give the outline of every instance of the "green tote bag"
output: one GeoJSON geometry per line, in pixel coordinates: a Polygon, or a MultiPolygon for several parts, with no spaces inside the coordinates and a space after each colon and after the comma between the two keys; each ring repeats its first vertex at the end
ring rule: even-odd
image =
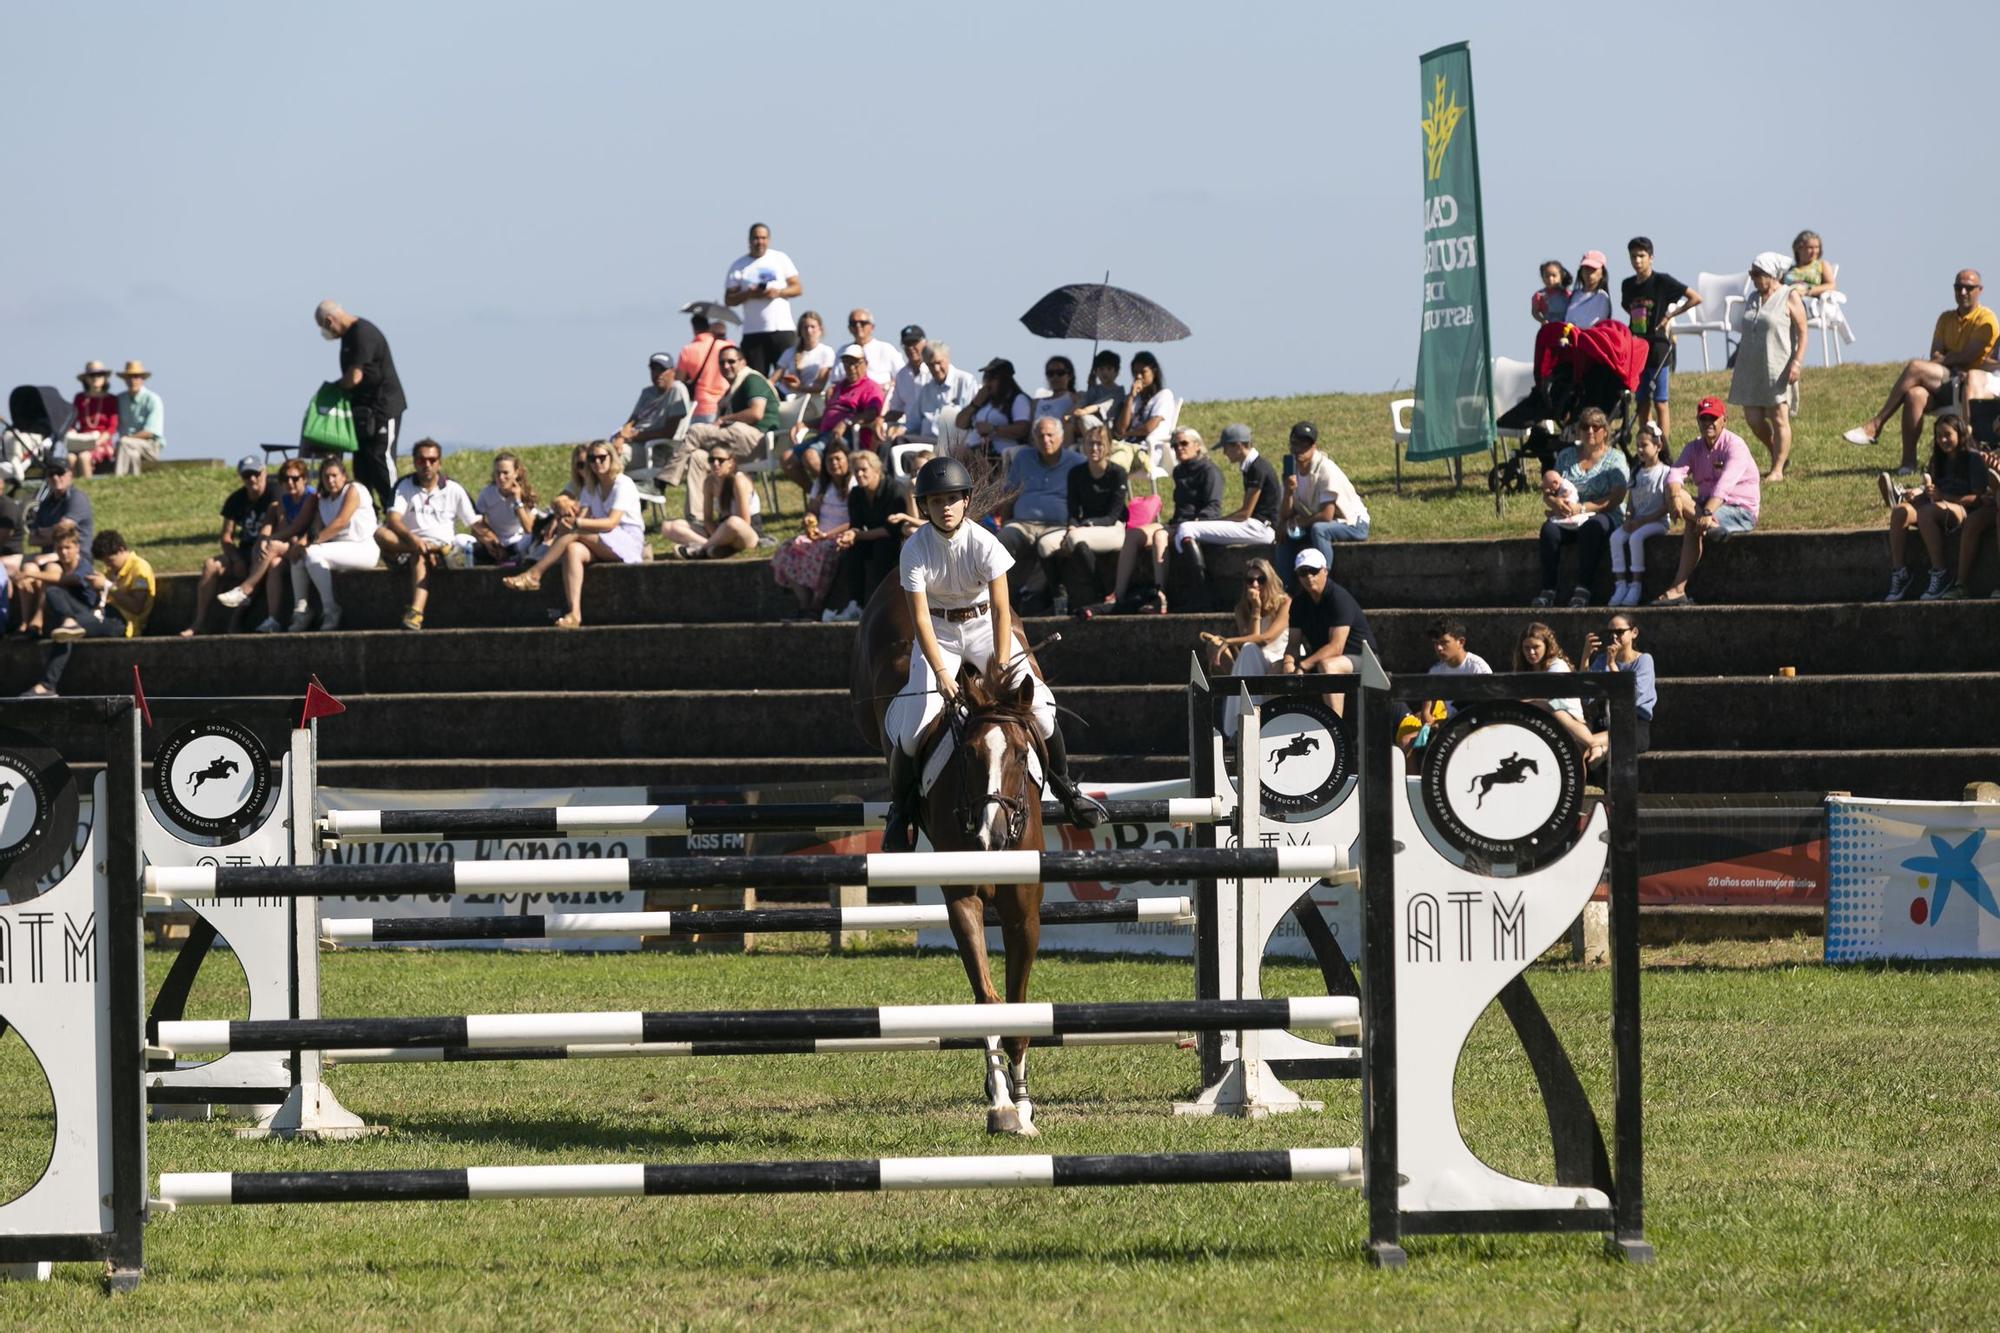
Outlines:
{"type": "Polygon", "coordinates": [[[345,387],[335,382],[325,382],[318,390],[309,404],[301,427],[300,450],[309,452],[351,454],[356,450],[358,441],[349,394],[345,387]]]}

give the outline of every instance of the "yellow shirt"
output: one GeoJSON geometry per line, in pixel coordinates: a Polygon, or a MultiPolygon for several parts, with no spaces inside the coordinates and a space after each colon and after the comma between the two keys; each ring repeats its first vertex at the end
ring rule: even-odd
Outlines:
{"type": "Polygon", "coordinates": [[[1954,310],[1946,311],[1938,317],[1931,345],[1948,357],[1970,352],[1976,352],[1975,362],[1991,358],[1996,342],[2000,342],[2000,319],[1992,310],[1980,304],[1963,317],[1954,310]]]}
{"type": "MultiPolygon", "coordinates": [[[[146,560],[133,553],[128,552],[125,562],[114,578],[114,589],[121,594],[129,594],[135,589],[143,589],[143,597],[136,611],[122,609],[118,612],[125,620],[125,637],[139,637],[156,602],[156,578],[153,568],[146,560]]],[[[127,596],[120,599],[122,607],[130,607],[131,599],[127,596]]]]}

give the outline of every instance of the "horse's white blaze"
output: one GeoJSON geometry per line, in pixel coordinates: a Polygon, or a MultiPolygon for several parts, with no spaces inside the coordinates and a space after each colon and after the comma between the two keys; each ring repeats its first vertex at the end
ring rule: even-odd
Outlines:
{"type": "Polygon", "coordinates": [[[981,849],[987,851],[1007,850],[1007,810],[996,798],[1004,794],[1004,765],[1006,748],[1001,728],[991,726],[981,737],[987,760],[987,786],[988,798],[983,807],[978,836],[981,849]]]}

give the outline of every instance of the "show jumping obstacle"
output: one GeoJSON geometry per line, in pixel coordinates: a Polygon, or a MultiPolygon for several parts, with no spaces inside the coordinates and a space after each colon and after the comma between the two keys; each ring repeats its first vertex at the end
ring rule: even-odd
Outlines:
{"type": "MultiPolygon", "coordinates": [[[[331,943],[353,945],[473,940],[610,938],[636,935],[679,937],[749,933],[817,933],[852,930],[943,928],[949,923],[943,904],[828,908],[560,914],[478,918],[336,918],[321,921],[321,938],[331,943]]],[[[1041,925],[1128,923],[1190,924],[1194,919],[1192,902],[1185,898],[1150,898],[1106,902],[1044,903],[1039,911],[1041,925]]],[[[997,914],[989,908],[986,924],[997,925],[997,914]]]]}
{"type": "MultiPolygon", "coordinates": [[[[541,1061],[583,1059],[670,1057],[716,1057],[843,1054],[898,1052],[986,1051],[988,1045],[983,1037],[902,1037],[787,1040],[632,1043],[595,1043],[554,1046],[480,1048],[410,1047],[343,1048],[324,1052],[326,1064],[453,1063],[480,1061],[541,1061]]],[[[1152,1045],[1193,1046],[1192,1033],[1163,1031],[1054,1034],[1036,1038],[1037,1045],[1078,1047],[1152,1045]]]]}
{"type": "MultiPolygon", "coordinates": [[[[1241,693],[1240,790],[1258,795],[1234,806],[1235,849],[1215,847],[1213,826],[1196,825],[1202,848],[1154,852],[949,854],[794,859],[778,882],[939,883],[960,875],[1123,880],[1175,875],[1196,880],[1198,1000],[1101,1005],[957,1005],[762,1013],[526,1015],[424,1019],[263,1019],[211,1024],[159,1018],[151,1053],[223,1051],[216,1063],[267,1055],[316,1063],[321,1049],[459,1050],[726,1042],[985,1038],[1005,1034],[1138,1032],[1153,1023],[1223,1034],[1203,1063],[1221,1069],[1197,1109],[1281,1109],[1282,1028],[1310,1023],[1360,1037],[1361,1145],[1276,1152],[579,1167],[492,1167],[447,1171],[163,1174],[157,1205],[653,1194],[1311,1180],[1363,1186],[1371,1258],[1397,1266],[1403,1235],[1503,1231],[1601,1231],[1625,1258],[1645,1260],[1640,1159],[1635,711],[1630,676],[1577,673],[1560,680],[1564,693],[1606,700],[1611,716],[1610,802],[1581,817],[1581,765],[1543,712],[1508,701],[1544,698],[1546,676],[1426,677],[1403,688],[1451,701],[1461,711],[1434,737],[1420,782],[1401,779],[1390,681],[1370,654],[1355,681],[1251,681],[1261,695],[1342,692],[1358,736],[1359,775],[1338,795],[1358,836],[1362,897],[1359,994],[1265,1002],[1255,995],[1262,945],[1286,904],[1350,862],[1349,847],[1317,825],[1268,818],[1262,751],[1275,725],[1241,693]],[[1523,1044],[1543,1095],[1555,1151],[1555,1184],[1516,1180],[1487,1168],[1463,1143],[1453,1105],[1453,1077],[1470,1028],[1496,995],[1523,1044]],[[1566,1056],[1520,976],[1589,900],[1610,866],[1613,1134],[1610,1152],[1566,1056]],[[1536,784],[1501,785],[1476,813],[1450,796],[1544,738],[1536,784]]],[[[139,1276],[146,1148],[138,1034],[144,994],[138,952],[136,727],[128,704],[98,700],[95,714],[60,702],[0,708],[0,724],[86,719],[101,728],[112,760],[97,780],[88,837],[50,889],[23,899],[20,880],[42,875],[34,859],[0,847],[0,883],[14,894],[0,909],[0,1002],[47,1074],[63,1131],[48,1170],[21,1198],[0,1207],[0,1265],[102,1258],[116,1287],[139,1276]],[[20,940],[43,937],[61,920],[69,954],[21,983],[20,940]]],[[[161,896],[250,894],[241,903],[289,909],[291,947],[313,947],[311,896],[345,892],[450,892],[489,873],[468,867],[173,866],[156,862],[144,877],[161,896]]],[[[40,772],[36,809],[61,811],[72,780],[22,733],[0,731],[0,768],[40,772]]],[[[1204,728],[1221,701],[1199,688],[1189,701],[1198,791],[1219,792],[1220,741],[1204,728]]],[[[580,872],[586,882],[648,880],[659,862],[637,860],[580,872]]],[[[752,880],[748,859],[704,869],[709,883],[752,880]]],[[[1295,729],[1280,747],[1290,756],[1312,753],[1295,729]]],[[[49,845],[65,852],[72,841],[66,824],[49,845]]]]}

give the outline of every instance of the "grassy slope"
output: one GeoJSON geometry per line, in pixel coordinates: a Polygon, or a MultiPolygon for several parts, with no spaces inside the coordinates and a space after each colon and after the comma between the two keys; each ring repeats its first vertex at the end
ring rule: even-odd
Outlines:
{"type": "MultiPolygon", "coordinates": [[[[1251,423],[1265,454],[1279,458],[1292,421],[1312,417],[1369,502],[1376,538],[1401,540],[1524,535],[1535,528],[1540,505],[1533,495],[1511,497],[1505,514],[1497,517],[1483,484],[1484,462],[1465,491],[1452,488],[1440,463],[1408,470],[1402,496],[1392,494],[1393,452],[1387,405],[1395,395],[1385,393],[1190,403],[1183,418],[1212,442],[1227,421],[1251,423]]],[[[1863,420],[1877,407],[1893,372],[1882,365],[1806,370],[1802,397],[1807,412],[1796,428],[1793,479],[1764,500],[1763,525],[1772,528],[1842,528],[1879,523],[1882,511],[1873,486],[1874,473],[1898,460],[1893,443],[1862,451],[1839,440],[1840,431],[1863,420]]],[[[221,467],[177,469],[136,479],[99,478],[87,482],[101,527],[118,528],[162,573],[196,569],[212,545],[219,521],[214,515],[234,481],[221,467]]],[[[1675,435],[1683,440],[1693,435],[1693,406],[1704,393],[1727,394],[1727,373],[1676,375],[1673,402],[1675,435]]],[[[554,494],[567,480],[567,445],[520,448],[540,493],[554,494]]],[[[490,473],[490,454],[466,451],[446,458],[446,471],[476,492],[490,473]]],[[[782,483],[781,515],[769,529],[783,536],[795,531],[802,498],[795,487],[782,483]]],[[[1231,496],[1240,489],[1231,475],[1231,496]]]]}
{"type": "MultiPolygon", "coordinates": [[[[913,1327],[1104,1325],[1441,1327],[1991,1325],[2000,1315],[2000,1215],[1991,1207],[1992,1146],[2000,1137],[2000,1042],[1987,1019],[2000,999],[2000,969],[1822,969],[1802,944],[1654,953],[1646,977],[1649,1231],[1662,1262],[1637,1270],[1601,1261],[1588,1237],[1416,1241],[1407,1273],[1377,1274],[1356,1257],[1364,1220],[1355,1195],[1321,1186],[510,1203],[201,1210],[164,1218],[148,1232],[149,1278],[136,1296],[109,1303],[78,1265],[42,1289],[0,1288],[0,1325],[210,1328],[280,1316],[303,1327],[737,1325],[913,1327]]],[[[343,1100],[393,1133],[358,1145],[237,1143],[215,1125],[161,1125],[152,1132],[152,1169],[322,1169],[548,1162],[800,1158],[1007,1151],[981,1133],[974,1056],[891,1056],[348,1069],[334,1073],[343,1100]]],[[[327,959],[328,1010],[344,1014],[829,1004],[961,999],[962,973],[949,955],[881,949],[851,957],[338,955],[327,959]]],[[[1359,1130],[1353,1088],[1323,1084],[1329,1112],[1250,1123],[1175,1120],[1165,1104],[1193,1090],[1190,1057],[1156,1049],[1046,1053],[1035,1062],[1045,1152],[1163,1151],[1354,1142],[1359,1130]]],[[[1489,1014],[1460,1073],[1459,1098],[1471,1145],[1506,1170],[1545,1172],[1547,1151],[1524,1060],[1489,1014]]],[[[1047,958],[1038,973],[1040,996],[1061,999],[1186,995],[1191,979],[1181,963],[1047,958]]],[[[1596,1097],[1605,1095],[1604,974],[1544,967],[1534,982],[1596,1097]]],[[[0,1046],[0,1126],[23,1124],[19,1045],[0,1046]]],[[[0,1183],[21,1183],[19,1147],[0,1158],[0,1183]]],[[[1273,991],[1310,988],[1314,975],[1287,967],[1273,991]]],[[[200,996],[205,1015],[231,1012],[219,985],[200,996]]]]}

